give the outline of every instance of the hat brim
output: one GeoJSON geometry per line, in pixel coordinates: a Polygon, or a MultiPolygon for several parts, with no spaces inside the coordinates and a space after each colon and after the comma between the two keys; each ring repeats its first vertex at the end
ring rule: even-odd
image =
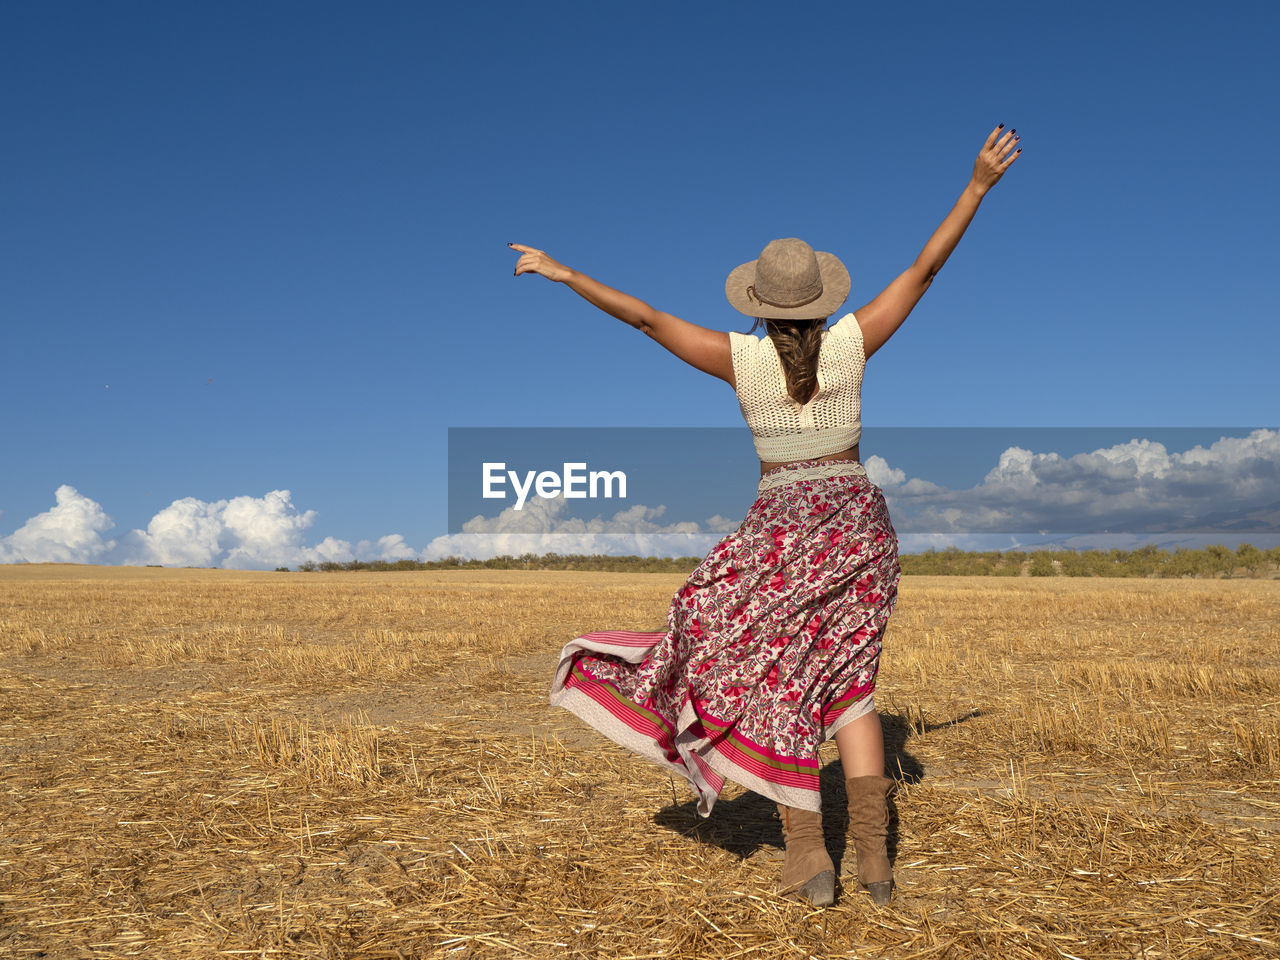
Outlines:
{"type": "Polygon", "coordinates": [[[824,319],[835,313],[848,297],[851,287],[850,275],[841,260],[829,252],[815,251],[823,287],[823,293],[815,300],[797,307],[776,307],[759,302],[750,295],[748,288],[754,285],[757,259],[743,264],[731,271],[726,281],[725,290],[727,298],[734,309],[750,317],[772,319],[824,319]]]}

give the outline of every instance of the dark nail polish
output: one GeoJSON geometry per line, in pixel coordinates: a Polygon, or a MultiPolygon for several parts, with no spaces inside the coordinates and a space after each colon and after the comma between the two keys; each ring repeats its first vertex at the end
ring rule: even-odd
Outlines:
{"type": "Polygon", "coordinates": [[[1011,135],[1012,134],[1016,134],[1016,128],[1014,128],[1010,130],[1011,135]]]}
{"type": "Polygon", "coordinates": [[[1004,124],[1003,123],[999,123],[997,129],[1003,128],[1004,126],[1004,124]]]}

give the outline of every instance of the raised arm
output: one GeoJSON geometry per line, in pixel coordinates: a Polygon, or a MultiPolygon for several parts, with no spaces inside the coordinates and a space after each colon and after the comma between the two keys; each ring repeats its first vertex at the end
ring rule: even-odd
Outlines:
{"type": "Polygon", "coordinates": [[[552,281],[562,283],[598,308],[646,334],[681,359],[698,369],[734,385],[729,336],[727,332],[708,329],[655,309],[641,300],[606,285],[578,271],[565,267],[540,250],[513,242],[508,246],[522,254],[516,264],[515,275],[537,273],[552,281]]]}
{"type": "Polygon", "coordinates": [[[893,335],[917,304],[960,240],[973,218],[982,199],[1020,154],[1022,147],[1015,147],[1019,139],[1014,129],[1002,134],[1002,123],[989,135],[976,160],[971,180],[950,212],[928,241],[912,265],[900,275],[873,300],[855,313],[863,338],[865,356],[869,357],[893,335]]]}

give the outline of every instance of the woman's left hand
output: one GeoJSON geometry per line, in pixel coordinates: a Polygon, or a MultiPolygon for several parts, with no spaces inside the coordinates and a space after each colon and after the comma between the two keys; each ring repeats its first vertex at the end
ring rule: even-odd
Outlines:
{"type": "Polygon", "coordinates": [[[509,243],[508,246],[522,254],[515,267],[514,275],[518,276],[524,273],[537,273],[554,282],[562,282],[568,279],[571,274],[570,270],[547,255],[544,251],[520,244],[509,243]]]}
{"type": "Polygon", "coordinates": [[[980,195],[985,195],[1000,179],[1022,152],[1016,130],[1010,130],[1001,135],[1003,124],[999,124],[989,135],[976,160],[971,182],[980,195]]]}

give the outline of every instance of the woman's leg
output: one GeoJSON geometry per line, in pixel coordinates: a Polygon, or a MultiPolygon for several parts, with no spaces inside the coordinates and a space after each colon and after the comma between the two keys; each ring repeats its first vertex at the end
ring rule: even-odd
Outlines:
{"type": "Polygon", "coordinates": [[[849,809],[849,830],[857,854],[859,882],[868,889],[875,904],[886,905],[891,897],[892,869],[887,852],[887,836],[889,821],[887,798],[893,782],[884,775],[884,749],[883,730],[878,713],[873,710],[847,724],[836,732],[835,736],[845,774],[849,809]]]}
{"type": "Polygon", "coordinates": [[[834,735],[845,777],[849,778],[865,776],[885,776],[884,742],[881,721],[875,709],[844,725],[834,735]]]}

